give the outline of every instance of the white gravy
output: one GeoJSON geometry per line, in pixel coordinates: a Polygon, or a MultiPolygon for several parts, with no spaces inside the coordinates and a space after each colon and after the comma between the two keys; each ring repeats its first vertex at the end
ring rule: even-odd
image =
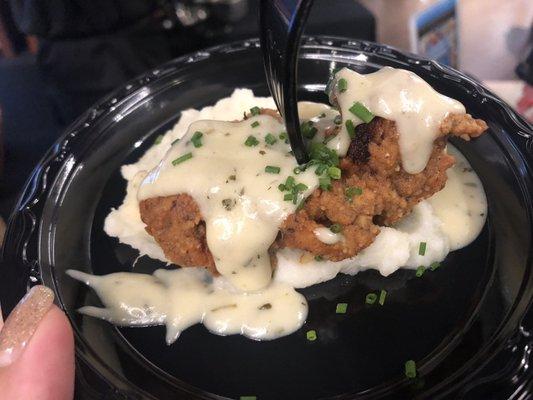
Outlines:
{"type": "Polygon", "coordinates": [[[196,268],[183,268],[170,271],[159,269],[152,275],[132,273],[115,273],[103,276],[96,276],[73,270],[68,270],[67,274],[91,287],[95,290],[105,307],[101,308],[90,306],[81,307],[78,311],[87,315],[100,318],[121,326],[141,326],[166,325],[166,340],[169,345],[178,338],[182,331],[195,324],[202,323],[212,332],[219,335],[241,334],[254,340],[270,340],[293,333],[304,324],[308,311],[306,298],[285,283],[273,282],[260,292],[246,293],[235,291],[223,277],[213,278],[205,270],[196,268]]]}
{"type": "Polygon", "coordinates": [[[349,147],[350,139],[345,124],[348,119],[352,120],[354,127],[364,122],[349,110],[358,101],[375,115],[395,121],[399,132],[399,144],[402,160],[403,169],[407,172],[413,174],[421,172],[425,167],[429,159],[434,141],[437,136],[441,122],[449,113],[465,113],[465,108],[461,103],[438,93],[426,82],[415,74],[406,70],[386,67],[376,72],[362,75],[345,67],[337,73],[333,83],[331,95],[332,100],[336,100],[343,118],[341,130],[337,137],[328,143],[329,147],[336,149],[340,156],[345,155],[349,147]],[[338,87],[338,82],[342,79],[346,80],[346,90],[341,92],[338,87]]]}
{"type": "Polygon", "coordinates": [[[487,199],[481,181],[464,156],[452,145],[448,144],[447,149],[448,153],[455,157],[456,162],[454,166],[447,170],[448,179],[443,190],[433,195],[428,201],[433,206],[435,214],[442,222],[441,230],[449,237],[451,251],[464,247],[471,243],[480,233],[485,223],[487,214],[487,199]]]}
{"type": "Polygon", "coordinates": [[[343,235],[338,233],[333,233],[329,228],[323,227],[318,227],[320,228],[316,228],[313,232],[317,239],[323,243],[331,245],[337,243],[343,239],[343,235]]]}
{"type": "Polygon", "coordinates": [[[170,148],[158,167],[151,171],[142,183],[138,193],[138,200],[187,192],[196,201],[205,220],[207,241],[218,271],[240,289],[246,291],[258,290],[268,285],[271,279],[272,272],[268,249],[275,239],[281,224],[288,215],[294,213],[299,202],[307,197],[318,185],[318,176],[310,169],[295,176],[296,182],[306,185],[307,189],[301,192],[297,202],[283,200],[286,193],[279,190],[278,186],[286,181],[297,165],[288,145],[278,137],[285,127],[275,118],[265,115],[259,115],[240,122],[198,121],[191,124],[186,135],[170,148]],[[191,139],[195,132],[202,132],[201,147],[194,147],[191,139]],[[172,161],[186,154],[193,157],[174,166],[172,161]],[[245,143],[250,134],[257,140],[257,145],[248,147],[245,143]],[[272,146],[264,141],[268,133],[277,139],[272,146]],[[269,173],[266,168],[270,167],[279,168],[279,173],[269,173]]]}

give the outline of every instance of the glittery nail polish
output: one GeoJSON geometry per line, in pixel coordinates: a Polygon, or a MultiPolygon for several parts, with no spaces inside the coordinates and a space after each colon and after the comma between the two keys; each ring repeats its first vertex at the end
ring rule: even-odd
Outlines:
{"type": "Polygon", "coordinates": [[[0,333],[0,367],[8,366],[18,359],[26,347],[41,321],[53,304],[54,296],[52,290],[42,285],[32,287],[17,305],[8,317],[0,333]]]}

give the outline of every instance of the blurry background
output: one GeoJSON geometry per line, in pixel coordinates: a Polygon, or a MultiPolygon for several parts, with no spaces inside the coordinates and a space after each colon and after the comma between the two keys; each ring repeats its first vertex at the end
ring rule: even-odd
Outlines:
{"type": "MultiPolygon", "coordinates": [[[[8,217],[18,194],[34,166],[67,125],[100,98],[118,86],[151,68],[188,52],[225,42],[257,36],[257,0],[0,0],[0,216],[8,217]]],[[[328,34],[382,42],[447,63],[483,81],[526,115],[532,116],[533,97],[531,87],[533,80],[532,65],[533,61],[532,40],[533,0],[315,0],[307,30],[307,34],[328,34]]],[[[3,230],[0,218],[0,237],[3,230]]]]}

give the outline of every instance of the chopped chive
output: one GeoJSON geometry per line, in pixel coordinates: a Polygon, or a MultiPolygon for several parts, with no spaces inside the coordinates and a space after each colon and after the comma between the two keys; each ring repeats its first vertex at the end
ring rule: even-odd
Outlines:
{"type": "Polygon", "coordinates": [[[179,157],[172,161],[172,165],[175,166],[179,164],[192,158],[193,156],[191,152],[189,152],[179,157]]]}
{"type": "Polygon", "coordinates": [[[328,167],[326,164],[321,164],[316,168],[315,173],[317,175],[322,175],[324,172],[328,167]]]}
{"type": "Polygon", "coordinates": [[[306,332],[306,337],[308,341],[315,341],[317,338],[317,334],[315,330],[310,330],[306,332]]]}
{"type": "Polygon", "coordinates": [[[383,306],[384,305],[387,294],[387,291],[385,290],[381,290],[380,293],[379,297],[379,301],[378,301],[381,306],[383,306]]]}
{"type": "Polygon", "coordinates": [[[196,131],[193,135],[191,139],[191,141],[196,149],[202,146],[202,139],[203,133],[198,131],[196,131]]]}
{"type": "Polygon", "coordinates": [[[347,89],[347,83],[346,79],[342,78],[340,79],[339,79],[337,83],[337,87],[340,93],[342,93],[346,91],[347,89]]]}
{"type": "Polygon", "coordinates": [[[172,146],[179,142],[180,140],[180,138],[175,139],[173,142],[172,140],[171,146],[172,146]]]}
{"type": "Polygon", "coordinates": [[[281,168],[276,166],[266,166],[265,168],[265,172],[268,173],[275,174],[279,174],[281,170],[281,168]]]}
{"type": "Polygon", "coordinates": [[[265,142],[270,145],[272,145],[276,143],[277,141],[276,137],[270,133],[268,133],[265,137],[265,142]]]}
{"type": "Polygon", "coordinates": [[[164,135],[161,135],[157,136],[157,137],[154,143],[156,144],[160,144],[162,142],[164,135]]]}
{"type": "Polygon", "coordinates": [[[358,102],[355,102],[349,109],[349,111],[363,121],[363,122],[368,123],[375,117],[374,114],[369,111],[362,103],[358,102]]]}
{"type": "Polygon", "coordinates": [[[319,177],[319,186],[322,190],[329,191],[331,190],[331,180],[329,176],[319,177]]]}
{"type": "Polygon", "coordinates": [[[405,362],[405,376],[408,378],[412,379],[416,378],[417,374],[417,370],[415,361],[411,360],[409,360],[405,362]]]}
{"type": "Polygon", "coordinates": [[[255,396],[240,396],[239,400],[257,400],[257,397],[255,396]]]}
{"type": "Polygon", "coordinates": [[[292,190],[295,184],[295,180],[294,177],[290,176],[288,176],[285,182],[285,186],[287,190],[292,190]]]}
{"type": "Polygon", "coordinates": [[[278,187],[278,189],[282,192],[286,190],[286,188],[284,184],[279,184],[278,187]]]}
{"type": "Polygon", "coordinates": [[[348,200],[348,201],[352,202],[354,197],[357,196],[362,195],[363,191],[362,188],[358,187],[350,187],[345,189],[345,195],[348,200]]]}
{"type": "Polygon", "coordinates": [[[305,199],[302,199],[298,205],[297,204],[296,211],[297,211],[301,210],[305,205],[305,199]]]}
{"type": "Polygon", "coordinates": [[[294,188],[295,191],[298,192],[303,192],[307,190],[308,188],[308,186],[302,183],[298,183],[294,188]]]}
{"type": "Polygon", "coordinates": [[[284,201],[294,201],[294,194],[292,193],[286,193],[284,196],[284,201]]]}
{"type": "Polygon", "coordinates": [[[329,166],[339,166],[339,157],[336,151],[327,147],[322,143],[316,142],[312,142],[309,147],[309,155],[311,160],[310,162],[327,164],[329,166]]]}
{"type": "Polygon", "coordinates": [[[346,303],[338,303],[336,306],[336,314],[345,314],[347,310],[348,304],[346,303]]]}
{"type": "Polygon", "coordinates": [[[425,270],[425,267],[423,266],[419,266],[416,271],[415,275],[417,276],[415,277],[420,277],[424,274],[425,270]]]}
{"type": "Polygon", "coordinates": [[[341,178],[341,172],[340,168],[336,167],[329,167],[327,171],[329,177],[330,177],[333,179],[337,179],[337,180],[341,178]]]}
{"type": "Polygon", "coordinates": [[[322,256],[321,255],[317,255],[314,257],[315,261],[316,261],[320,262],[324,260],[322,256]]]}
{"type": "Polygon", "coordinates": [[[256,116],[260,114],[260,110],[261,111],[259,107],[255,106],[250,109],[250,112],[252,116],[256,116]]]}
{"type": "Polygon", "coordinates": [[[339,224],[332,224],[329,228],[331,232],[336,233],[340,233],[342,230],[342,226],[339,224]]]}
{"type": "Polygon", "coordinates": [[[336,115],[334,119],[334,123],[337,125],[340,125],[342,123],[342,119],[341,115],[336,115]]]}
{"type": "Polygon", "coordinates": [[[301,132],[304,137],[308,139],[313,139],[317,132],[317,129],[312,121],[306,121],[300,125],[301,132]]]}
{"type": "Polygon", "coordinates": [[[430,267],[431,271],[433,271],[440,267],[440,262],[435,262],[431,263],[429,269],[430,267]]]}
{"type": "Polygon", "coordinates": [[[368,293],[365,298],[365,302],[366,304],[371,305],[375,303],[378,298],[378,296],[374,293],[368,293]]]}
{"type": "Polygon", "coordinates": [[[304,171],[299,167],[295,167],[293,170],[293,173],[296,175],[300,174],[300,173],[304,171]]]}
{"type": "Polygon", "coordinates": [[[349,135],[352,140],[355,138],[355,127],[352,120],[351,119],[347,119],[345,123],[346,128],[349,135]]]}
{"type": "Polygon", "coordinates": [[[260,125],[259,121],[254,121],[251,125],[252,128],[255,128],[259,126],[260,125]]]}
{"type": "Polygon", "coordinates": [[[280,140],[286,140],[287,138],[287,133],[285,132],[281,132],[278,136],[280,140]]]}
{"type": "Polygon", "coordinates": [[[419,250],[418,251],[419,255],[424,256],[426,252],[427,244],[426,242],[420,242],[419,246],[419,250]]]}
{"type": "Polygon", "coordinates": [[[251,147],[255,146],[259,144],[259,141],[254,137],[256,136],[251,135],[249,136],[248,136],[244,144],[249,147],[251,147]]]}

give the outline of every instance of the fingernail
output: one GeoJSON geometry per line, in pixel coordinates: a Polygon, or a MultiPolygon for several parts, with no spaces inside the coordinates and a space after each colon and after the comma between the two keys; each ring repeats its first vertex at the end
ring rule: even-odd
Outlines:
{"type": "Polygon", "coordinates": [[[41,285],[33,287],[21,300],[7,318],[0,333],[0,367],[4,367],[10,365],[18,359],[26,347],[41,321],[53,304],[54,295],[51,289],[41,285]]]}

